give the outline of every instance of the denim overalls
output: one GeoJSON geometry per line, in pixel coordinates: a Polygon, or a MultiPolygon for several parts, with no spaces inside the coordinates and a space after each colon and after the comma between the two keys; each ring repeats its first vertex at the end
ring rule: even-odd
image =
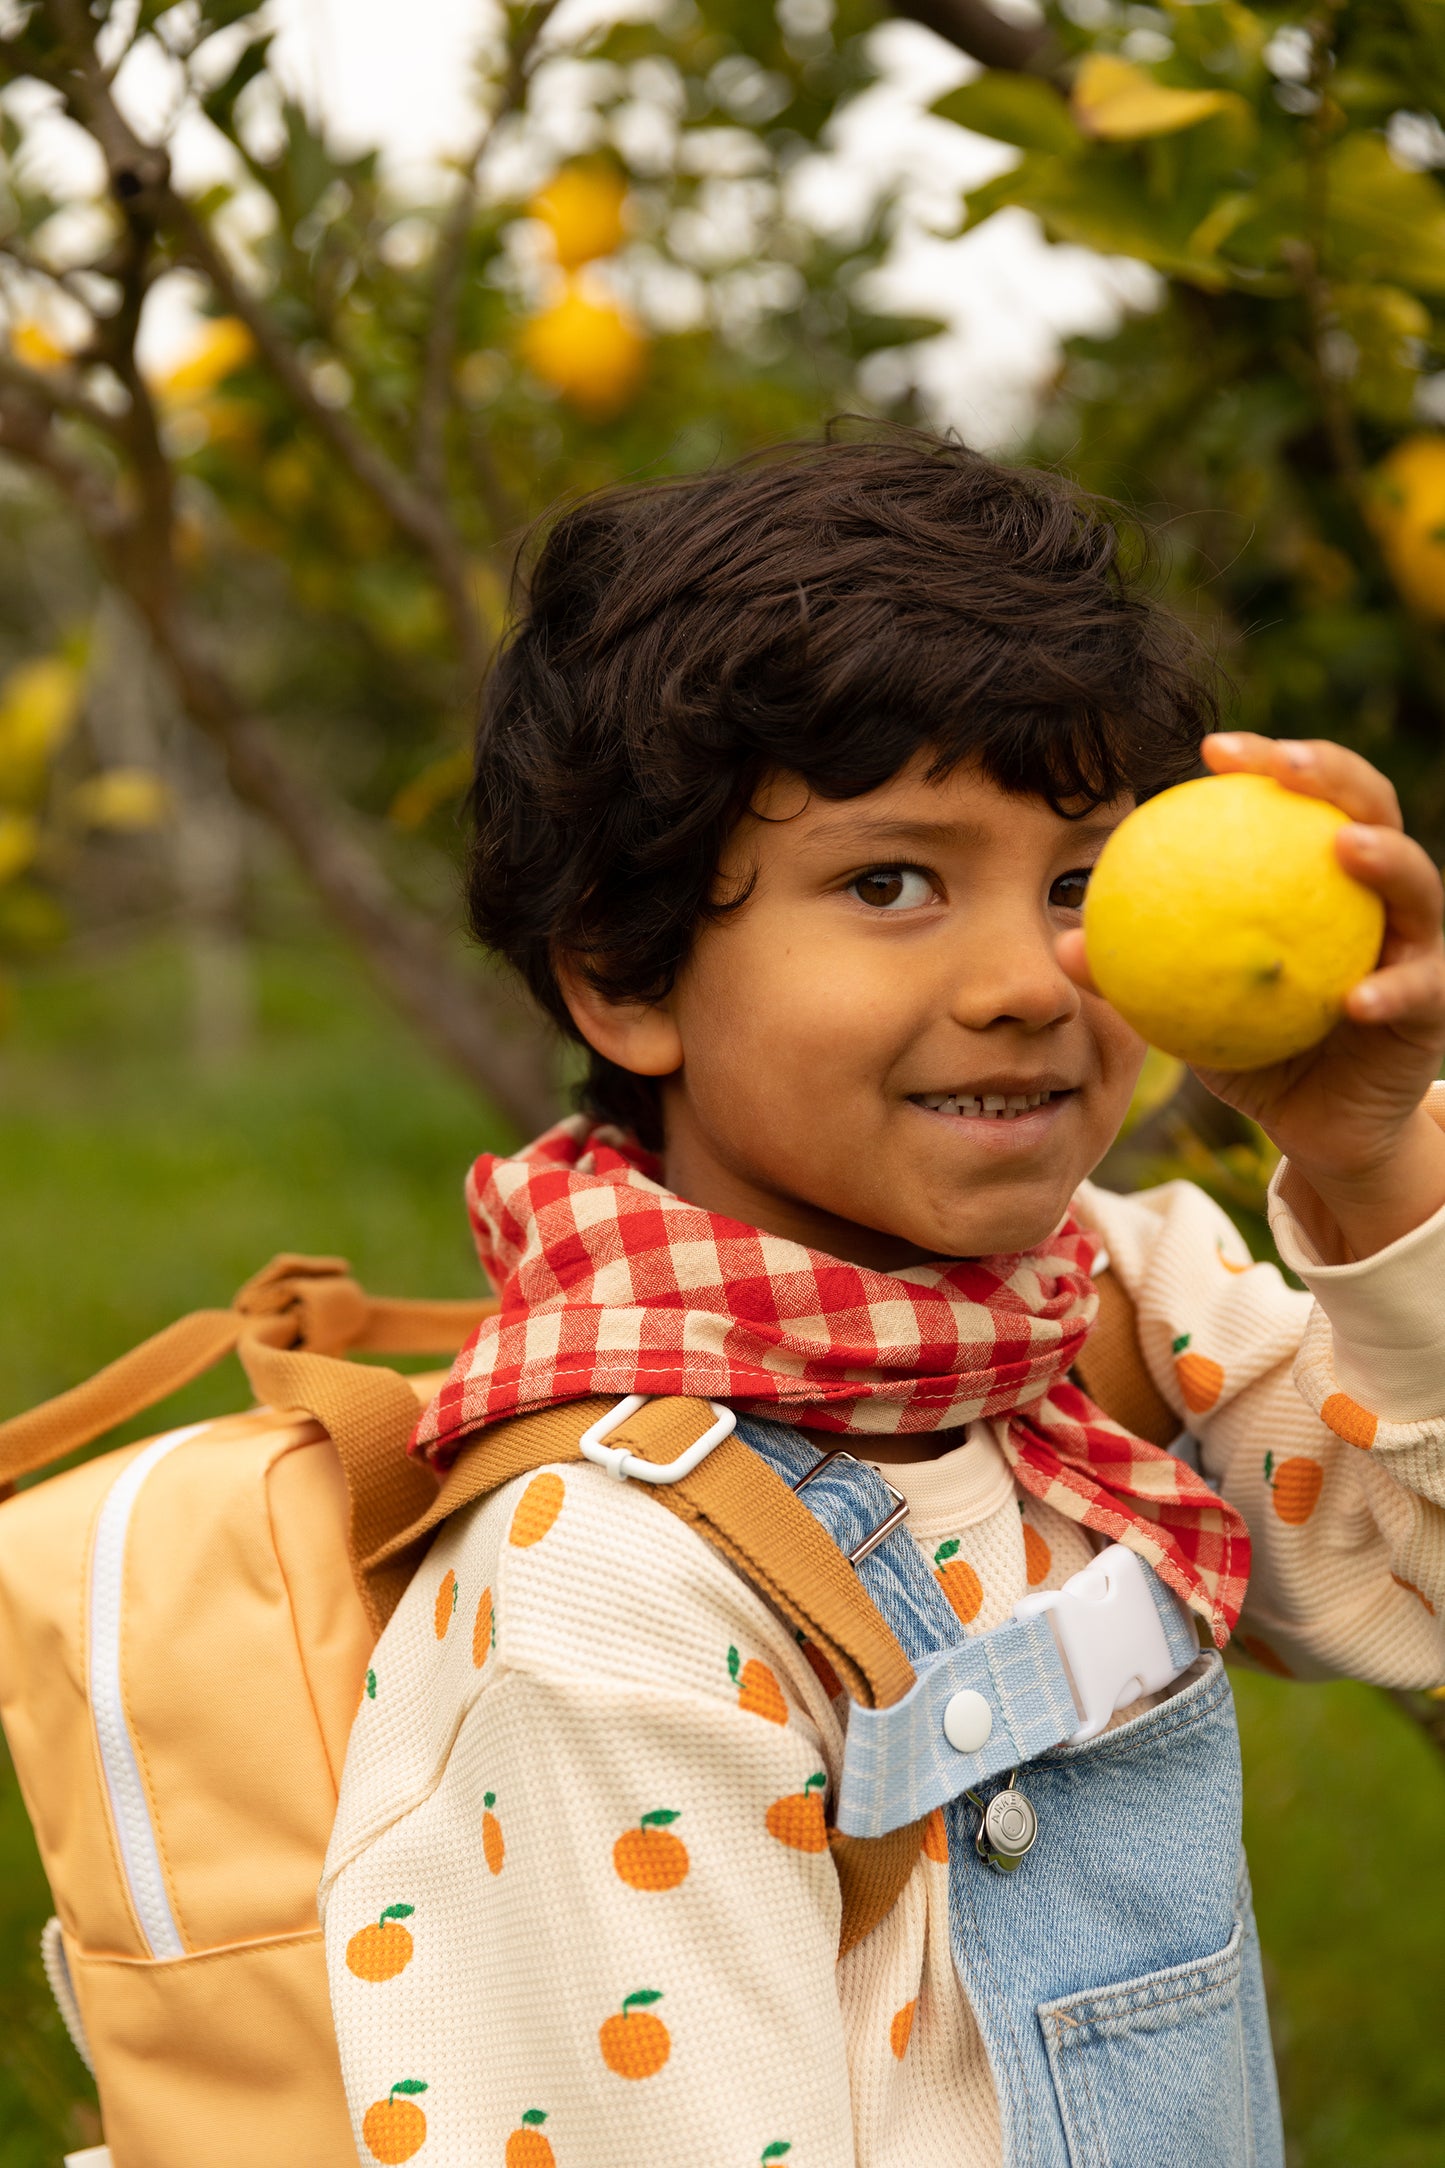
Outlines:
{"type": "MultiPolygon", "coordinates": [[[[1241,1839],[1241,1770],[1232,1694],[1218,1653],[1199,1656],[1184,1686],[1152,1710],[1082,1745],[1057,1747],[1025,1762],[1017,1786],[1038,1815],[1039,1839],[1019,1867],[1006,1875],[987,1865],[974,1849],[979,1810],[960,1794],[947,1803],[953,1959],[986,2045],[1000,2104],[1005,2168],[1282,2168],[1284,2154],[1260,1963],[1241,1839]]],[[[860,1577],[913,1664],[968,1640],[904,1525],[858,1562],[860,1577]]],[[[885,1484],[861,1462],[842,1461],[798,1493],[846,1554],[887,1520],[894,1502],[885,1484]]],[[[744,1418],[737,1433],[791,1485],[819,1460],[818,1446],[784,1426],[744,1418]]],[[[984,1802],[1004,1787],[1002,1777],[981,1789],[984,1802]]]]}

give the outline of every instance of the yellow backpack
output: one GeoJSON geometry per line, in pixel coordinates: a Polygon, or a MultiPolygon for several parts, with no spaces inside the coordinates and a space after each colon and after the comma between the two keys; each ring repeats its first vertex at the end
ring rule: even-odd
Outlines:
{"type": "MultiPolygon", "coordinates": [[[[316,1896],[351,1724],[369,1685],[369,1653],[438,1525],[452,1513],[529,1468],[577,1459],[583,1431],[612,1405],[593,1399],[490,1426],[440,1484],[404,1451],[420,1407],[441,1380],[338,1359],[341,1352],[451,1353],[493,1305],[369,1299],[339,1260],[281,1257],[248,1283],[231,1309],[186,1317],[73,1391],[0,1429],[0,1714],[57,1910],[43,1940],[46,1970],[78,2050],[98,2080],[107,2147],[72,2159],[98,2168],[354,2168],[357,2160],[332,2028],[316,1896]],[[180,1387],[235,1350],[263,1406],[122,1447],[10,1496],[7,1489],[180,1387]]],[[[860,1582],[803,1503],[736,1439],[726,1439],[691,1475],[650,1493],[725,1553],[829,1660],[856,1700],[886,1706],[912,1686],[913,1670],[860,1582]]],[[[886,1914],[917,1859],[921,1824],[873,1841],[830,1836],[843,1893],[844,1949],[886,1914]]],[[[657,1464],[678,1459],[714,1421],[707,1403],[673,1398],[645,1403],[610,1440],[657,1464]]],[[[1139,1428],[1148,1413],[1130,1313],[1098,1339],[1115,1373],[1090,1379],[1139,1428]]]]}

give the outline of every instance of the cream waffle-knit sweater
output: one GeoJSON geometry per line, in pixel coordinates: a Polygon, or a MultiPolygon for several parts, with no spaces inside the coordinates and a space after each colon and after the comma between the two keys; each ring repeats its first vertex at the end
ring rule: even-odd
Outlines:
{"type": "MultiPolygon", "coordinates": [[[[951,1961],[941,1820],[888,1920],[838,1963],[840,1900],[815,1801],[841,1770],[844,1715],[787,1626],[708,1544],[645,1495],[591,1467],[569,1466],[518,1481],[448,1523],[381,1640],[350,1750],[321,1895],[340,2051],[363,2160],[366,2110],[392,2095],[426,2123],[424,2162],[452,2168],[753,2168],[997,2168],[1001,2155],[995,2094],[981,2038],[951,1961]]],[[[1236,1646],[1272,1672],[1422,1686],[1445,1679],[1445,1212],[1359,1263],[1323,1263],[1281,1169],[1270,1210],[1281,1253],[1309,1290],[1293,1291],[1271,1265],[1252,1265],[1226,1217],[1187,1182],[1124,1198],[1084,1184],[1076,1202],[1137,1305],[1142,1348],[1155,1381],[1195,1440],[1203,1473],[1246,1514],[1255,1545],[1253,1584],[1236,1646]]],[[[1017,1491],[990,1426],[976,1423],[936,1460],[887,1467],[912,1506],[910,1526],[970,1631],[994,1627],[1028,1588],[1058,1586],[1091,1555],[1090,1535],[1017,1491]]]]}

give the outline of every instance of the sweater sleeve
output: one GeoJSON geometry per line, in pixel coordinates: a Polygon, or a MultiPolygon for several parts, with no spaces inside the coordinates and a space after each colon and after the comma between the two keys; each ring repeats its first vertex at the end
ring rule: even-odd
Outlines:
{"type": "MultiPolygon", "coordinates": [[[[1306,1228],[1298,1185],[1285,1162],[1270,1187],[1270,1218],[1281,1256],[1306,1287],[1292,1290],[1273,1265],[1251,1263],[1228,1217],[1189,1182],[1123,1198],[1085,1185],[1080,1210],[1108,1247],[1111,1264],[1136,1304],[1141,1348],[1155,1384],[1179,1416],[1185,1453],[1196,1451],[1202,1474],[1245,1514],[1253,1542],[1252,1580],[1235,1645],[1263,1669],[1304,1678],[1344,1674],[1391,1686],[1432,1687],[1445,1680],[1445,1211],[1365,1260],[1326,1265],[1306,1228]]],[[[1429,1109],[1445,1123],[1445,1087],[1435,1088],[1429,1109]]]]}
{"type": "Polygon", "coordinates": [[[855,2158],[845,2034],[836,1971],[841,1899],[824,1834],[823,1798],[841,1746],[831,1707],[787,1629],[734,1573],[674,1517],[595,1471],[572,1467],[513,1486],[446,1529],[377,1649],[375,1707],[363,1706],[348,1764],[322,1899],[339,2042],[355,2125],[400,2079],[414,2079],[441,2159],[564,2161],[568,2168],[800,2158],[815,2168],[851,2168],[855,2158]],[[354,1935],[404,1903],[410,1960],[390,1978],[352,1962],[354,1935]],[[553,2153],[506,2143],[527,2128],[546,2138],[553,2153]]]}

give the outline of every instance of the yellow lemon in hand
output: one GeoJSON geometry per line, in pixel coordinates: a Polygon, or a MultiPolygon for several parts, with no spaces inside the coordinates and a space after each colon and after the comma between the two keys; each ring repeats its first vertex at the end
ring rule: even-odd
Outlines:
{"type": "Polygon", "coordinates": [[[1265,776],[1239,774],[1194,780],[1160,794],[1129,815],[1108,841],[1091,878],[1083,911],[1089,968],[1101,992],[1150,1043],[1197,1066],[1237,1070],[1258,1068],[1299,1054],[1322,1039],[1341,1017],[1345,995],[1377,962],[1385,926],[1382,900],[1344,873],[1333,847],[1334,832],[1348,819],[1336,806],[1288,790],[1265,776]]]}

